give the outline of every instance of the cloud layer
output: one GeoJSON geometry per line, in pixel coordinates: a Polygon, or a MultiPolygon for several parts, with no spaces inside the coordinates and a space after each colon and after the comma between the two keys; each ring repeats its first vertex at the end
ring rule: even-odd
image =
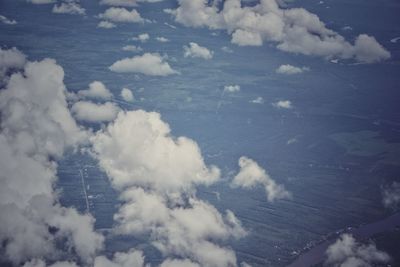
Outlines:
{"type": "MultiPolygon", "coordinates": [[[[66,99],[66,89],[63,82],[64,74],[63,69],[50,59],[37,62],[27,62],[21,71],[13,73],[5,82],[5,86],[0,92],[0,111],[1,117],[0,146],[0,179],[1,183],[0,192],[0,241],[3,245],[2,250],[3,259],[10,261],[16,265],[29,261],[26,266],[43,266],[41,259],[49,259],[56,262],[59,257],[78,257],[83,264],[91,263],[98,250],[102,248],[103,238],[93,230],[94,218],[87,214],[80,214],[73,208],[66,208],[59,205],[57,195],[53,188],[55,182],[57,178],[56,173],[57,164],[54,160],[61,157],[66,149],[75,147],[80,143],[87,139],[87,133],[78,126],[68,110],[66,99]]],[[[71,262],[56,263],[54,266],[75,266],[71,262]]],[[[7,52],[14,55],[14,49],[7,52]]]]}
{"type": "Polygon", "coordinates": [[[364,245],[357,242],[354,237],[348,234],[343,234],[337,241],[328,248],[326,252],[327,258],[325,262],[325,266],[350,267],[354,267],[363,266],[363,267],[382,266],[379,264],[384,264],[389,262],[390,258],[388,254],[377,249],[375,245],[373,244],[364,245]]]}
{"type": "Polygon", "coordinates": [[[113,97],[112,93],[109,90],[102,82],[98,81],[93,81],[93,82],[89,84],[89,88],[87,89],[78,91],[77,95],[82,98],[89,98],[96,99],[109,100],[113,97]]]}
{"type": "Polygon", "coordinates": [[[71,111],[76,119],[81,121],[94,122],[108,122],[113,120],[116,118],[117,114],[120,109],[116,104],[109,102],[102,104],[97,104],[92,102],[84,101],[78,101],[71,106],[71,111]]]}
{"type": "Polygon", "coordinates": [[[393,182],[390,186],[386,186],[382,188],[382,192],[383,198],[382,200],[383,204],[386,208],[397,209],[400,203],[400,183],[398,182],[393,182]]]}
{"type": "Polygon", "coordinates": [[[284,74],[289,75],[298,74],[309,70],[309,68],[305,67],[297,67],[289,64],[285,64],[280,66],[276,69],[276,73],[280,74],[284,74]]]}
{"type": "Polygon", "coordinates": [[[17,21],[15,20],[9,19],[6,17],[2,15],[0,15],[0,22],[4,23],[2,24],[13,25],[17,24],[17,21]]]}
{"type": "Polygon", "coordinates": [[[228,86],[224,86],[224,91],[227,92],[232,93],[240,91],[240,86],[238,85],[226,85],[228,86]]]}
{"type": "Polygon", "coordinates": [[[201,58],[208,60],[206,59],[211,59],[213,56],[213,51],[211,51],[205,47],[201,46],[196,43],[190,41],[189,46],[184,46],[184,57],[201,58]]]}
{"type": "Polygon", "coordinates": [[[291,195],[283,186],[278,184],[267,174],[265,170],[260,167],[255,161],[249,158],[242,156],[238,162],[240,168],[239,172],[232,181],[231,186],[236,187],[248,188],[252,188],[258,185],[264,186],[268,201],[272,202],[276,200],[283,199],[291,198],[291,195]]]}
{"type": "Polygon", "coordinates": [[[53,13],[62,14],[82,15],[83,15],[86,13],[85,9],[80,6],[79,3],[71,1],[68,2],[64,2],[58,5],[54,5],[54,6],[52,10],[53,13]]]}
{"type": "Polygon", "coordinates": [[[282,100],[278,101],[274,103],[272,103],[273,106],[279,109],[292,109],[293,107],[292,102],[288,100],[282,100]]]}
{"type": "Polygon", "coordinates": [[[207,27],[211,29],[225,29],[232,37],[231,42],[243,46],[261,46],[265,41],[277,43],[277,48],[284,51],[328,58],[355,59],[362,62],[372,63],[390,58],[390,53],[376,41],[374,37],[362,34],[357,37],[354,44],[350,43],[337,33],[327,28],[323,22],[315,15],[302,8],[294,8],[286,9],[279,6],[278,1],[272,0],[262,0],[254,6],[242,6],[241,0],[228,0],[224,2],[222,9],[217,8],[219,1],[213,1],[209,4],[207,0],[179,0],[179,6],[176,10],[167,9],[166,12],[172,14],[177,22],[193,27],[207,27]]]}
{"type": "Polygon", "coordinates": [[[101,5],[120,6],[130,7],[134,7],[138,5],[138,3],[144,2],[148,2],[153,3],[162,1],[164,0],[101,0],[100,3],[101,5]]]}
{"type": "Polygon", "coordinates": [[[129,58],[127,58],[117,61],[108,68],[112,71],[124,73],[139,73],[152,76],[166,76],[179,73],[170,67],[169,63],[165,61],[165,59],[156,53],[146,53],[142,55],[129,58]]]}
{"type": "Polygon", "coordinates": [[[107,20],[114,22],[131,23],[142,23],[145,21],[141,16],[136,9],[128,10],[126,8],[122,8],[110,7],[103,13],[98,15],[99,18],[107,20]]]}
{"type": "Polygon", "coordinates": [[[114,122],[91,138],[94,154],[97,158],[101,167],[107,174],[112,184],[120,193],[120,198],[123,203],[118,212],[114,217],[118,224],[116,229],[117,233],[128,235],[142,234],[147,233],[152,243],[167,259],[161,266],[215,266],[236,266],[236,256],[232,250],[218,245],[215,241],[241,237],[246,235],[239,221],[230,210],[223,216],[210,203],[197,199],[194,188],[198,185],[209,185],[219,180],[220,170],[214,166],[207,166],[204,162],[199,148],[194,141],[185,137],[171,137],[169,125],[162,121],[158,113],[139,110],[126,112],[121,111],[114,122]]]}
{"type": "Polygon", "coordinates": [[[127,88],[123,88],[121,91],[121,96],[124,100],[128,102],[132,102],[134,101],[134,97],[132,92],[131,90],[127,88]]]}
{"type": "Polygon", "coordinates": [[[15,48],[8,49],[4,49],[0,48],[0,80],[7,78],[6,75],[8,71],[13,70],[17,70],[23,68],[25,64],[26,60],[26,56],[17,49],[14,47],[15,48]]]}

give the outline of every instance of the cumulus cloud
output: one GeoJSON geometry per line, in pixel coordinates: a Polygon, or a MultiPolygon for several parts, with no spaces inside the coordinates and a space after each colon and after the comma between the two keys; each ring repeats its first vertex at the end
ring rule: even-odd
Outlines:
{"type": "MultiPolygon", "coordinates": [[[[125,234],[149,233],[153,245],[165,256],[177,256],[191,259],[191,261],[199,263],[200,266],[236,266],[236,257],[234,253],[231,249],[222,247],[215,243],[216,240],[224,240],[232,236],[241,237],[246,233],[239,224],[231,224],[227,217],[222,216],[214,207],[207,203],[191,196],[188,201],[177,203],[172,199],[167,199],[161,195],[146,191],[141,188],[132,187],[122,193],[121,198],[125,202],[115,216],[118,223],[118,232],[125,234]]],[[[239,221],[235,218],[235,223],[239,221]]]]}
{"type": "Polygon", "coordinates": [[[194,42],[190,42],[189,45],[190,46],[184,46],[184,57],[201,58],[208,60],[206,59],[211,59],[213,56],[213,51],[211,51],[205,47],[203,47],[194,42]]]}
{"type": "Polygon", "coordinates": [[[390,186],[386,186],[382,187],[383,205],[387,208],[395,209],[399,206],[400,200],[400,183],[397,182],[393,182],[390,186]]]}
{"type": "Polygon", "coordinates": [[[131,250],[125,253],[121,252],[118,252],[114,254],[114,256],[112,260],[110,260],[104,256],[100,256],[96,257],[94,263],[93,267],[145,267],[144,262],[144,257],[142,252],[137,250],[131,249],[131,250]]]}
{"type": "Polygon", "coordinates": [[[306,67],[297,67],[289,64],[285,64],[280,66],[276,69],[276,73],[280,74],[284,74],[289,75],[303,73],[301,72],[307,71],[310,69],[306,67]]]}
{"type": "Polygon", "coordinates": [[[131,90],[127,88],[123,88],[121,91],[121,96],[124,100],[128,102],[132,102],[134,101],[134,97],[132,92],[131,90]]]}
{"type": "Polygon", "coordinates": [[[130,72],[135,73],[139,73],[147,75],[156,76],[165,76],[174,74],[178,74],[178,72],[171,68],[168,62],[164,61],[166,60],[157,53],[146,53],[142,55],[130,58],[126,58],[121,60],[119,60],[112,64],[109,68],[111,71],[124,73],[128,73],[130,72]]]}
{"type": "Polygon", "coordinates": [[[341,30],[346,31],[351,31],[354,29],[350,26],[345,26],[341,28],[343,29],[341,30]]]}
{"type": "Polygon", "coordinates": [[[78,101],[72,105],[71,110],[75,118],[81,121],[96,122],[106,122],[111,121],[115,119],[119,110],[118,106],[116,104],[109,102],[102,104],[97,104],[92,102],[84,101],[78,101]]]}
{"type": "Polygon", "coordinates": [[[118,6],[133,7],[137,6],[137,0],[101,0],[100,3],[102,5],[118,6]]]}
{"type": "Polygon", "coordinates": [[[76,263],[67,261],[60,261],[50,265],[47,265],[43,260],[39,259],[33,259],[24,264],[23,267],[78,267],[78,265],[76,263]]]}
{"type": "Polygon", "coordinates": [[[111,99],[113,96],[111,92],[109,90],[102,82],[98,81],[93,81],[93,82],[89,84],[89,88],[85,90],[81,90],[77,92],[79,97],[88,98],[100,99],[107,100],[111,99]]]}
{"type": "Polygon", "coordinates": [[[62,68],[56,64],[54,60],[48,59],[39,62],[28,62],[24,67],[24,73],[14,73],[8,82],[8,88],[1,91],[0,108],[10,108],[16,112],[17,117],[2,118],[2,125],[7,126],[10,132],[17,132],[24,129],[23,125],[26,123],[33,132],[39,133],[41,128],[49,131],[54,134],[58,134],[58,136],[49,137],[45,140],[41,139],[36,140],[39,149],[43,149],[49,154],[53,156],[61,156],[66,145],[73,145],[84,138],[84,134],[76,124],[67,107],[65,96],[67,91],[63,82],[64,73],[62,68]],[[31,106],[37,106],[37,109],[30,111],[31,106]],[[49,122],[45,122],[46,118],[49,122]]]}
{"type": "Polygon", "coordinates": [[[291,194],[285,189],[283,185],[278,184],[270,177],[266,171],[262,168],[253,160],[249,158],[242,156],[238,162],[240,169],[239,173],[235,176],[231,183],[231,186],[234,187],[252,188],[258,185],[261,185],[265,187],[265,189],[268,201],[272,202],[276,200],[290,198],[291,194]]]}
{"type": "Polygon", "coordinates": [[[80,6],[79,3],[71,1],[67,1],[69,2],[64,2],[59,5],[54,5],[53,9],[52,10],[53,13],[62,14],[82,15],[86,14],[85,13],[85,9],[80,6]]]}
{"type": "Polygon", "coordinates": [[[25,64],[26,60],[26,58],[24,54],[17,49],[17,48],[14,47],[10,49],[4,49],[0,48],[0,80],[3,80],[6,76],[7,72],[11,70],[17,70],[23,68],[25,64]]]}
{"type": "Polygon", "coordinates": [[[116,233],[132,235],[147,233],[153,245],[168,259],[164,261],[162,266],[205,266],[236,266],[236,257],[233,251],[217,244],[217,240],[224,240],[228,238],[239,238],[246,234],[239,221],[231,211],[227,211],[224,216],[208,203],[198,199],[195,195],[195,186],[200,185],[209,185],[216,182],[220,176],[220,170],[216,167],[205,164],[198,145],[191,139],[184,137],[173,138],[169,125],[162,121],[158,113],[139,110],[130,112],[121,111],[118,115],[117,119],[91,138],[93,153],[98,160],[101,167],[107,174],[113,187],[119,191],[122,204],[114,218],[117,222],[116,233]]]}
{"type": "Polygon", "coordinates": [[[27,2],[29,2],[33,4],[50,4],[55,2],[55,0],[27,0],[27,2]]]}
{"type": "MultiPolygon", "coordinates": [[[[64,255],[64,251],[73,251],[74,257],[78,259],[85,264],[89,264],[102,246],[103,236],[93,231],[94,219],[90,214],[80,214],[73,208],[62,207],[58,202],[57,194],[53,188],[57,178],[56,173],[57,164],[54,160],[61,157],[66,149],[74,147],[87,139],[87,133],[78,126],[68,110],[66,95],[67,91],[63,82],[64,74],[63,70],[54,60],[47,59],[37,62],[27,62],[20,72],[14,72],[5,83],[5,87],[0,90],[0,114],[1,118],[0,143],[0,179],[1,183],[0,192],[0,242],[3,244],[1,254],[2,259],[10,261],[15,265],[22,265],[27,262],[25,266],[45,266],[43,261],[38,259],[51,259],[53,262],[64,255]]],[[[59,262],[50,266],[75,266],[75,264],[67,262],[59,262]]]]}
{"type": "Polygon", "coordinates": [[[191,261],[187,259],[182,260],[174,259],[166,259],[165,262],[164,260],[160,266],[161,267],[200,267],[200,265],[191,261]]]}
{"type": "Polygon", "coordinates": [[[262,37],[259,33],[251,32],[245,30],[237,29],[234,33],[233,31],[231,42],[240,46],[261,46],[263,43],[262,37]]]}
{"type": "Polygon", "coordinates": [[[370,63],[390,58],[390,53],[377,42],[374,37],[362,34],[356,38],[355,44],[350,43],[341,35],[327,28],[318,16],[302,8],[284,8],[279,6],[279,1],[273,0],[262,0],[254,6],[242,6],[240,0],[228,0],[224,2],[221,9],[218,1],[194,0],[179,0],[179,5],[177,9],[166,9],[165,11],[175,17],[176,21],[190,27],[207,27],[211,29],[225,29],[232,37],[231,42],[243,46],[260,46],[266,41],[275,43],[278,49],[288,52],[327,58],[355,59],[359,61],[370,63]]]}
{"type": "Polygon", "coordinates": [[[144,20],[136,9],[133,9],[130,11],[125,8],[122,8],[110,7],[103,13],[98,15],[98,17],[102,19],[107,20],[114,22],[131,23],[142,23],[146,20],[144,20]]]}
{"type": "Polygon", "coordinates": [[[139,46],[131,45],[127,45],[123,47],[122,50],[126,51],[135,52],[141,52],[143,49],[139,46]]]}
{"type": "Polygon", "coordinates": [[[227,92],[232,93],[240,91],[240,86],[238,85],[226,85],[228,86],[224,86],[224,91],[227,92]]]}
{"type": "Polygon", "coordinates": [[[357,60],[361,62],[371,63],[382,60],[390,58],[390,54],[383,46],[378,43],[374,37],[369,36],[365,34],[360,34],[357,38],[355,42],[354,49],[354,53],[357,60]]]}
{"type": "Polygon", "coordinates": [[[17,24],[17,21],[15,20],[9,19],[6,17],[2,15],[0,15],[0,21],[1,23],[9,25],[13,25],[17,24]]]}
{"type": "Polygon", "coordinates": [[[250,103],[257,104],[263,104],[264,102],[264,101],[263,97],[258,97],[250,101],[250,103]]]}
{"type": "Polygon", "coordinates": [[[233,53],[233,50],[230,48],[226,46],[222,46],[224,47],[221,47],[221,50],[226,53],[233,53]]]}
{"type": "Polygon", "coordinates": [[[153,3],[162,1],[164,0],[101,0],[100,3],[100,4],[104,5],[117,6],[134,7],[138,5],[138,3],[142,2],[146,2],[153,3]]]}
{"type": "Polygon", "coordinates": [[[164,37],[156,37],[156,40],[160,42],[169,42],[169,39],[168,39],[164,37]]]}
{"type": "Polygon", "coordinates": [[[158,113],[140,111],[120,112],[114,122],[107,127],[107,131],[97,134],[93,139],[94,149],[100,156],[100,166],[106,170],[108,175],[113,178],[112,182],[117,188],[121,188],[134,185],[146,187],[156,187],[155,189],[172,191],[191,188],[193,184],[210,184],[216,181],[219,176],[219,170],[213,166],[209,169],[204,163],[200,153],[200,149],[194,141],[184,137],[177,138],[176,140],[170,136],[170,130],[169,125],[163,122],[158,113]],[[121,172],[122,165],[126,172],[121,172]]]}
{"type": "Polygon", "coordinates": [[[136,37],[130,38],[135,41],[139,41],[143,43],[148,41],[150,39],[150,35],[147,33],[144,33],[140,34],[136,37]]]}
{"type": "Polygon", "coordinates": [[[289,109],[293,108],[291,101],[287,100],[282,100],[278,101],[274,103],[272,103],[273,106],[279,109],[289,109]]]}
{"type": "Polygon", "coordinates": [[[343,234],[336,242],[329,247],[326,252],[327,258],[325,262],[325,266],[346,267],[360,267],[358,266],[369,267],[375,266],[387,263],[391,260],[388,254],[382,251],[378,250],[374,244],[370,244],[366,245],[358,243],[351,234],[343,234]]]}
{"type": "Polygon", "coordinates": [[[115,28],[117,26],[113,23],[108,21],[100,21],[97,26],[98,28],[102,28],[107,29],[115,28]]]}

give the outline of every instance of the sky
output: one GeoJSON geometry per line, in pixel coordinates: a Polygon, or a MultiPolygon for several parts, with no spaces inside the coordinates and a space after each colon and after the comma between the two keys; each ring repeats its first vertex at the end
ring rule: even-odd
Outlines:
{"type": "MultiPolygon", "coordinates": [[[[238,0],[0,0],[0,266],[51,267],[91,266],[96,267],[179,267],[286,266],[323,240],[330,240],[325,250],[315,256],[323,266],[372,266],[399,263],[397,245],[342,230],[382,220],[397,213],[400,201],[400,111],[399,107],[400,61],[399,3],[394,0],[372,1],[238,0]]],[[[380,233],[394,230],[382,227],[380,233]]]]}

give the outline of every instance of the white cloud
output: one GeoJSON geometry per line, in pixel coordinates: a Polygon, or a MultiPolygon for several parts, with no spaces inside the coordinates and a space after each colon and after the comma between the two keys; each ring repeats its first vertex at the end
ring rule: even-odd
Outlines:
{"type": "MultiPolygon", "coordinates": [[[[43,261],[34,259],[50,259],[54,261],[67,249],[73,252],[73,256],[85,264],[89,264],[98,250],[102,248],[103,237],[93,231],[94,219],[90,214],[81,215],[75,209],[62,207],[58,202],[58,195],[54,190],[54,184],[57,178],[56,173],[57,164],[54,160],[61,157],[66,149],[74,147],[87,139],[87,133],[77,126],[67,107],[66,95],[67,91],[63,82],[64,74],[63,69],[49,58],[39,62],[26,62],[23,71],[12,74],[10,78],[5,81],[5,86],[0,92],[0,112],[1,116],[0,149],[0,179],[1,183],[0,192],[0,241],[3,245],[2,250],[2,258],[10,261],[17,266],[21,266],[28,260],[27,266],[45,266],[43,261]],[[58,230],[54,233],[48,232],[50,227],[58,230]]],[[[50,266],[76,266],[71,262],[59,262],[50,266]]]]}
{"type": "Polygon", "coordinates": [[[227,53],[233,53],[233,50],[230,48],[226,46],[224,46],[220,49],[224,52],[227,53]]]}
{"type": "Polygon", "coordinates": [[[10,25],[14,25],[18,23],[16,22],[18,21],[9,19],[8,18],[2,15],[0,15],[0,22],[4,24],[10,25]]]}
{"type": "Polygon", "coordinates": [[[284,186],[278,184],[267,174],[265,170],[260,167],[255,161],[249,158],[242,156],[239,160],[240,172],[233,178],[231,185],[234,187],[252,188],[258,185],[261,185],[265,187],[265,189],[268,201],[272,202],[276,200],[290,198],[291,194],[285,190],[284,186]]]}
{"type": "Polygon", "coordinates": [[[326,252],[327,258],[325,262],[326,266],[356,267],[361,267],[359,266],[367,267],[378,266],[377,265],[388,263],[390,259],[389,255],[386,253],[378,250],[374,244],[363,245],[357,242],[352,235],[348,234],[343,234],[335,243],[328,247],[326,252]]]}
{"type": "Polygon", "coordinates": [[[93,82],[89,84],[89,88],[85,90],[82,90],[78,91],[78,96],[85,98],[89,98],[98,99],[108,100],[112,98],[113,96],[111,92],[106,87],[102,82],[98,81],[93,81],[93,82]]]}
{"type": "Polygon", "coordinates": [[[260,34],[256,32],[252,32],[240,29],[237,29],[237,30],[233,32],[231,42],[240,46],[260,46],[264,43],[260,34]]]}
{"type": "Polygon", "coordinates": [[[134,7],[138,5],[138,3],[142,2],[146,2],[153,3],[162,1],[164,0],[101,0],[100,3],[100,4],[104,5],[117,6],[134,7]]]}
{"type": "Polygon", "coordinates": [[[139,1],[135,0],[101,0],[100,3],[102,5],[118,6],[133,7],[137,6],[138,5],[137,2],[139,1]]]}
{"type": "Polygon", "coordinates": [[[99,18],[107,20],[114,22],[133,23],[142,23],[145,21],[141,16],[135,8],[130,11],[124,8],[109,7],[104,13],[98,15],[99,18]]]}
{"type": "Polygon", "coordinates": [[[166,22],[164,22],[164,26],[165,25],[173,29],[177,29],[177,27],[173,25],[166,22]]]}
{"type": "Polygon", "coordinates": [[[121,188],[134,185],[139,186],[149,187],[160,190],[172,191],[191,188],[193,184],[210,184],[217,180],[219,176],[219,171],[216,167],[208,168],[205,165],[201,156],[199,148],[195,142],[185,137],[180,137],[175,139],[170,136],[170,129],[168,125],[161,120],[159,113],[140,111],[120,112],[116,120],[108,126],[107,131],[99,133],[93,138],[94,145],[93,148],[100,156],[100,166],[106,170],[109,175],[113,178],[112,182],[117,188],[121,188]],[[123,163],[126,172],[120,172],[123,163]]]}
{"type": "Polygon", "coordinates": [[[119,252],[115,253],[113,259],[111,260],[108,259],[104,256],[100,256],[96,257],[94,263],[93,267],[145,267],[144,262],[144,257],[142,252],[137,250],[131,249],[131,250],[125,253],[119,252]]]}
{"type": "Polygon", "coordinates": [[[7,108],[19,113],[15,113],[16,117],[2,118],[2,126],[10,128],[10,133],[15,132],[23,131],[23,129],[30,129],[35,133],[46,131],[51,132],[55,136],[50,136],[43,140],[40,134],[30,137],[41,137],[34,142],[39,146],[37,148],[43,150],[54,157],[61,156],[66,146],[75,144],[85,136],[70,114],[65,97],[67,91],[63,82],[64,72],[62,68],[56,64],[54,60],[46,59],[40,62],[28,62],[24,68],[24,76],[20,73],[13,74],[8,82],[8,90],[1,90],[0,108],[4,109],[7,108]],[[36,111],[32,108],[37,106],[36,111]]]}
{"type": "Polygon", "coordinates": [[[239,237],[244,236],[245,232],[236,218],[229,221],[227,217],[223,217],[214,207],[203,201],[190,197],[187,201],[179,200],[179,202],[170,195],[163,198],[163,194],[147,192],[142,189],[133,186],[121,193],[121,199],[125,202],[114,217],[118,223],[117,233],[136,235],[134,234],[149,233],[152,243],[163,255],[168,256],[172,255],[191,259],[191,261],[198,262],[200,266],[236,266],[236,257],[233,251],[227,248],[222,247],[214,243],[217,240],[224,240],[230,237],[239,237]]]}
{"type": "Polygon", "coordinates": [[[246,234],[239,221],[232,212],[228,211],[224,217],[213,206],[196,198],[194,189],[198,185],[208,185],[217,181],[220,176],[219,168],[205,164],[198,145],[192,140],[185,137],[174,138],[168,125],[162,121],[158,113],[138,110],[126,112],[121,111],[116,120],[91,138],[93,153],[98,160],[101,167],[107,174],[113,187],[120,192],[120,199],[123,203],[118,212],[114,217],[117,223],[116,233],[128,235],[143,234],[148,233],[151,242],[165,257],[178,256],[179,260],[166,259],[162,266],[203,266],[236,266],[236,256],[231,249],[219,246],[216,242],[232,237],[239,238],[246,234]]]}
{"type": "Polygon", "coordinates": [[[84,15],[85,13],[85,9],[80,6],[79,3],[70,1],[71,2],[64,2],[59,5],[54,5],[53,9],[52,10],[53,13],[64,14],[80,15],[84,15]]]}
{"type": "Polygon", "coordinates": [[[250,103],[257,104],[263,104],[264,103],[264,99],[263,98],[259,96],[259,97],[256,98],[250,101],[250,103]]]}
{"type": "Polygon", "coordinates": [[[77,267],[79,266],[74,263],[75,262],[63,261],[56,262],[50,265],[46,265],[46,264],[43,260],[39,259],[33,259],[24,264],[23,267],[77,267]]]}
{"type": "Polygon", "coordinates": [[[26,60],[26,58],[24,54],[14,47],[10,49],[4,49],[0,48],[0,80],[4,79],[7,72],[8,71],[14,69],[20,69],[24,67],[26,60]]]}
{"type": "Polygon", "coordinates": [[[130,38],[135,41],[139,41],[143,43],[148,41],[150,39],[150,35],[147,33],[144,33],[140,34],[136,37],[130,38]]]}
{"type": "Polygon", "coordinates": [[[92,102],[84,101],[80,101],[73,104],[71,108],[72,114],[73,112],[74,117],[81,121],[96,122],[106,122],[111,121],[115,119],[119,110],[118,106],[116,104],[109,102],[102,104],[97,104],[92,102]]]}
{"type": "Polygon", "coordinates": [[[354,53],[357,60],[361,62],[372,63],[390,58],[390,54],[383,46],[378,43],[374,37],[369,36],[365,34],[360,34],[357,38],[355,42],[354,49],[354,53]]]}
{"type": "Polygon", "coordinates": [[[298,142],[297,138],[295,137],[290,139],[289,139],[286,144],[289,145],[291,145],[298,142]]]}
{"type": "Polygon", "coordinates": [[[169,39],[168,39],[164,37],[156,37],[156,40],[160,42],[169,42],[169,39]]]}
{"type": "Polygon", "coordinates": [[[240,91],[240,86],[238,85],[226,85],[228,86],[224,86],[224,90],[225,92],[229,92],[231,93],[240,91]]]}
{"type": "Polygon", "coordinates": [[[400,37],[396,37],[394,38],[393,38],[389,41],[392,43],[397,43],[400,39],[400,37]]]}
{"type": "Polygon", "coordinates": [[[291,101],[287,100],[282,100],[278,101],[274,103],[272,103],[273,106],[280,109],[289,109],[293,108],[291,101]]]}
{"type": "Polygon", "coordinates": [[[393,182],[390,186],[386,186],[382,188],[382,190],[383,200],[382,198],[383,203],[386,208],[396,209],[399,205],[400,201],[400,183],[396,182],[393,182]]]}
{"type": "Polygon", "coordinates": [[[280,74],[284,74],[289,75],[298,74],[309,70],[309,68],[305,67],[299,67],[293,66],[289,64],[285,64],[280,66],[276,69],[276,73],[280,74]]]}
{"type": "Polygon", "coordinates": [[[113,23],[108,21],[100,21],[97,26],[98,28],[102,28],[109,29],[114,28],[117,26],[113,23]]]}
{"type": "Polygon", "coordinates": [[[191,261],[187,259],[182,260],[172,259],[166,259],[166,260],[162,262],[162,264],[158,267],[199,267],[201,266],[197,263],[191,261]]]}
{"type": "Polygon", "coordinates": [[[128,102],[132,102],[134,101],[134,97],[132,92],[131,90],[127,88],[123,88],[121,91],[121,95],[124,100],[128,102]]]}
{"type": "Polygon", "coordinates": [[[143,49],[139,46],[131,45],[127,45],[123,47],[122,50],[126,51],[135,52],[141,52],[143,49]]]}
{"type": "Polygon", "coordinates": [[[157,76],[165,76],[179,73],[172,69],[168,63],[159,54],[155,53],[146,53],[142,55],[129,58],[127,58],[117,61],[109,67],[110,70],[116,72],[129,73],[127,72],[137,73],[141,73],[146,75],[157,76]]]}
{"type": "Polygon", "coordinates": [[[190,46],[184,46],[184,57],[201,58],[205,59],[207,60],[212,58],[213,56],[213,51],[211,51],[205,47],[203,47],[194,42],[190,42],[189,45],[190,46]]]}
{"type": "Polygon", "coordinates": [[[29,2],[33,4],[50,4],[55,2],[55,0],[27,0],[27,2],[29,2]]]}
{"type": "Polygon", "coordinates": [[[260,46],[266,41],[275,43],[278,49],[288,52],[299,53],[306,55],[320,56],[326,58],[335,58],[348,59],[353,58],[359,61],[370,63],[388,59],[391,55],[374,38],[364,34],[358,36],[354,45],[345,40],[343,36],[327,28],[317,15],[313,14],[302,8],[283,8],[279,6],[278,1],[272,0],[261,0],[255,6],[242,6],[240,0],[225,0],[220,10],[218,1],[192,0],[180,0],[178,8],[174,10],[168,9],[164,11],[174,16],[176,21],[186,26],[197,27],[207,27],[213,30],[218,29],[225,29],[232,36],[231,43],[242,45],[260,46]]]}

